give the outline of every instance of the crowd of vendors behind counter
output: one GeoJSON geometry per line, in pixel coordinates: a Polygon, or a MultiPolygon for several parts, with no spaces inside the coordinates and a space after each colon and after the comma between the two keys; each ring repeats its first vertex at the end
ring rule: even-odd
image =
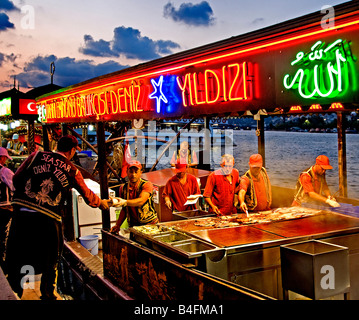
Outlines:
{"type": "MultiPolygon", "coordinates": [[[[249,168],[241,178],[238,171],[234,168],[235,160],[232,155],[226,154],[221,157],[220,168],[208,174],[202,194],[195,176],[187,172],[188,165],[179,156],[173,171],[173,176],[167,180],[164,188],[158,196],[162,198],[168,210],[174,212],[200,209],[198,200],[203,196],[205,205],[209,207],[207,212],[218,216],[235,214],[239,212],[249,214],[253,212],[271,210],[272,198],[271,183],[267,172],[263,165],[263,160],[261,154],[253,154],[249,159],[249,168]],[[197,207],[192,206],[197,203],[197,207]]],[[[130,227],[172,219],[163,219],[162,214],[157,215],[153,202],[153,187],[150,175],[146,175],[149,181],[142,179],[142,165],[136,161],[128,164],[128,182],[121,186],[119,197],[112,198],[112,205],[124,208],[123,212],[115,227],[111,228],[113,232],[118,232],[125,218],[130,222],[130,227]]],[[[339,207],[340,205],[330,193],[325,177],[325,171],[331,169],[328,158],[324,155],[319,155],[312,166],[300,173],[295,192],[295,198],[292,205],[300,205],[306,202],[318,202],[331,207],[339,207]]]]}

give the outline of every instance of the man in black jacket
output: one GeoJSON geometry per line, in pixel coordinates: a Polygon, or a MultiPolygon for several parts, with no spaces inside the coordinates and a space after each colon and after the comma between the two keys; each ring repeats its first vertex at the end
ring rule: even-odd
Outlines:
{"type": "Polygon", "coordinates": [[[56,285],[58,262],[62,252],[63,245],[62,222],[62,213],[67,200],[71,197],[71,188],[78,190],[86,203],[92,207],[99,207],[104,210],[109,208],[106,200],[102,200],[87,187],[81,173],[70,161],[78,147],[77,139],[73,136],[64,136],[58,142],[57,152],[40,151],[32,153],[24,162],[17,171],[13,179],[15,190],[13,199],[14,215],[9,234],[5,264],[8,280],[13,289],[21,298],[23,291],[23,279],[26,274],[42,274],[40,288],[42,300],[52,300],[56,299],[54,292],[56,285]]]}

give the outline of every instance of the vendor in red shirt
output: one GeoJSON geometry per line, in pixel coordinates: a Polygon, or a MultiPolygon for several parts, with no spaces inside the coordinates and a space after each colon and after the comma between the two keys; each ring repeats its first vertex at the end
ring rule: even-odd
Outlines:
{"type": "Polygon", "coordinates": [[[261,154],[252,154],[249,159],[249,166],[250,168],[241,178],[239,195],[238,196],[240,204],[240,208],[243,212],[254,211],[262,211],[269,210],[271,205],[272,198],[270,181],[266,170],[263,166],[263,160],[261,154]]]}
{"type": "Polygon", "coordinates": [[[334,168],[330,164],[327,156],[324,155],[320,155],[316,158],[316,162],[314,166],[312,166],[301,173],[297,182],[295,191],[294,200],[291,206],[300,206],[302,202],[315,201],[327,204],[332,207],[340,207],[340,205],[335,198],[331,196],[328,186],[326,182],[325,175],[326,170],[334,168]]]}
{"type": "Polygon", "coordinates": [[[197,179],[196,177],[186,172],[187,168],[187,165],[178,161],[175,166],[175,175],[168,180],[165,186],[162,196],[164,197],[166,206],[171,210],[176,211],[196,210],[196,205],[184,205],[187,200],[187,197],[191,195],[201,194],[197,179]]]}
{"type": "Polygon", "coordinates": [[[209,212],[213,212],[217,215],[229,215],[237,213],[236,207],[238,203],[238,197],[236,193],[239,185],[239,174],[238,170],[233,168],[235,161],[232,155],[226,154],[222,156],[221,163],[221,168],[211,173],[208,178],[207,181],[203,196],[204,196],[205,200],[209,205],[209,212]]]}

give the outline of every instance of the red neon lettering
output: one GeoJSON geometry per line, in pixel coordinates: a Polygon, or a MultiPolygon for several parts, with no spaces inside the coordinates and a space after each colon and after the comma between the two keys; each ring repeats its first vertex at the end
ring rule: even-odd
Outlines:
{"type": "Polygon", "coordinates": [[[130,112],[133,112],[133,107],[131,101],[131,95],[130,88],[126,88],[125,86],[124,91],[124,100],[126,108],[127,111],[128,109],[128,105],[129,103],[129,108],[130,112]]]}
{"type": "Polygon", "coordinates": [[[142,107],[140,110],[139,106],[139,102],[141,93],[141,86],[133,83],[132,85],[133,97],[133,102],[135,106],[135,112],[139,112],[143,111],[142,107]]]}
{"type": "Polygon", "coordinates": [[[86,104],[86,112],[87,116],[93,115],[94,113],[93,96],[93,94],[89,94],[91,95],[87,95],[86,98],[87,103],[86,104]]]}
{"type": "MultiPolygon", "coordinates": [[[[203,86],[203,83],[198,83],[197,74],[198,73],[193,73],[193,81],[194,87],[195,101],[197,105],[206,103],[206,102],[203,98],[203,90],[197,88],[197,83],[199,86],[199,87],[203,86]],[[198,100],[198,94],[199,92],[203,100],[201,101],[198,100]]],[[[199,77],[200,76],[203,74],[199,73],[199,77]]],[[[203,79],[203,76],[202,77],[203,79]]]]}
{"type": "Polygon", "coordinates": [[[220,82],[217,75],[214,71],[207,69],[205,72],[205,87],[206,101],[208,104],[216,102],[218,100],[220,92],[220,82]],[[210,92],[215,92],[214,87],[214,83],[216,83],[217,94],[216,97],[213,93],[214,99],[210,100],[209,95],[210,92]],[[208,85],[209,79],[214,79],[210,82],[211,84],[211,90],[209,90],[208,85]],[[210,77],[209,75],[210,74],[214,77],[210,77]]]}
{"type": "Polygon", "coordinates": [[[182,93],[183,107],[198,105],[206,103],[211,104],[217,102],[222,91],[223,95],[223,102],[230,101],[249,99],[247,84],[249,80],[247,63],[243,62],[241,65],[237,63],[222,67],[221,70],[216,70],[206,69],[203,77],[202,73],[188,73],[183,76],[177,77],[177,83],[182,93]]]}
{"type": "Polygon", "coordinates": [[[226,92],[227,91],[226,86],[226,66],[223,66],[222,69],[222,73],[223,89],[223,100],[226,101],[227,101],[227,97],[226,92]]]}
{"type": "Polygon", "coordinates": [[[190,101],[192,105],[193,105],[191,93],[190,77],[190,73],[189,73],[185,75],[183,85],[181,85],[181,81],[183,81],[182,77],[177,77],[177,83],[182,92],[182,96],[183,106],[186,107],[188,106],[187,100],[189,100],[185,97],[188,96],[188,92],[187,94],[186,91],[189,91],[190,97],[190,101]]]}
{"type": "Polygon", "coordinates": [[[111,108],[111,111],[113,114],[118,113],[119,106],[118,103],[118,98],[115,92],[114,91],[110,91],[111,108]]]}
{"type": "Polygon", "coordinates": [[[120,112],[120,113],[127,112],[128,112],[127,105],[128,104],[124,104],[124,107],[125,107],[123,110],[121,106],[123,105],[121,102],[121,98],[125,97],[125,94],[123,93],[119,93],[124,91],[124,88],[119,88],[118,91],[118,101],[120,112]]]}
{"type": "Polygon", "coordinates": [[[240,77],[240,67],[239,63],[235,64],[228,65],[228,69],[229,68],[235,67],[237,71],[236,71],[233,82],[232,82],[229,93],[229,99],[230,101],[247,99],[246,80],[246,62],[243,62],[242,67],[242,77],[240,77]],[[243,90],[243,95],[241,96],[233,97],[234,94],[239,92],[238,91],[242,84],[243,90]],[[237,85],[237,86],[234,85],[238,84],[237,85]]]}

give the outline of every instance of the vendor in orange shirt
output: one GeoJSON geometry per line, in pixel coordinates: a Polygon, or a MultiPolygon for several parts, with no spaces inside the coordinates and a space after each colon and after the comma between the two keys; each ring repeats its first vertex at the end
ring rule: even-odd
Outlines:
{"type": "Polygon", "coordinates": [[[239,195],[238,196],[240,205],[240,209],[244,212],[251,211],[262,211],[269,210],[271,205],[272,199],[271,186],[269,178],[266,170],[263,166],[263,160],[261,154],[252,154],[249,159],[249,166],[250,168],[241,178],[239,195]]]}
{"type": "Polygon", "coordinates": [[[186,172],[188,166],[184,163],[180,163],[178,160],[175,166],[175,175],[168,180],[165,186],[162,196],[164,197],[166,206],[171,210],[176,211],[180,211],[193,210],[197,209],[195,205],[189,205],[185,206],[186,201],[188,196],[192,195],[201,194],[197,179],[196,177],[186,172]]]}
{"type": "Polygon", "coordinates": [[[296,185],[294,200],[291,206],[300,206],[302,202],[315,201],[325,203],[332,207],[340,207],[340,205],[335,198],[331,196],[328,186],[326,182],[325,175],[326,170],[334,168],[330,164],[327,156],[323,155],[319,155],[316,159],[315,165],[310,167],[300,174],[299,178],[296,185]]]}
{"type": "Polygon", "coordinates": [[[180,145],[180,149],[176,152],[175,150],[171,159],[171,166],[174,167],[179,159],[181,163],[184,163],[188,165],[188,167],[196,167],[198,164],[198,159],[195,151],[191,151],[189,147],[189,145],[187,141],[183,141],[180,145]]]}
{"type": "Polygon", "coordinates": [[[233,156],[228,154],[222,155],[221,164],[221,168],[211,173],[208,178],[207,181],[203,196],[204,196],[205,200],[209,205],[209,212],[212,213],[213,212],[217,215],[229,215],[237,213],[236,207],[238,203],[237,191],[239,184],[239,174],[238,170],[233,168],[235,161],[233,156]]]}

